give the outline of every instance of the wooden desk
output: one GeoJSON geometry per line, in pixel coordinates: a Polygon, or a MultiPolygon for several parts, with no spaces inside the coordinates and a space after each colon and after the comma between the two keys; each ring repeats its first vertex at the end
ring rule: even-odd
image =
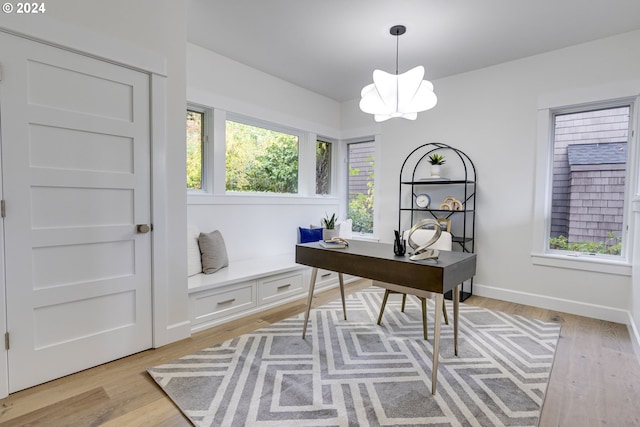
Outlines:
{"type": "MultiPolygon", "coordinates": [[[[458,321],[460,284],[474,276],[476,269],[476,255],[463,252],[440,251],[439,260],[410,261],[408,256],[394,256],[392,244],[358,241],[350,241],[349,246],[343,249],[329,249],[321,247],[317,242],[296,245],[296,263],[313,267],[310,283],[302,337],[306,338],[306,330],[314,291],[318,268],[338,272],[344,315],[346,320],[343,273],[399,285],[398,291],[419,294],[425,291],[435,293],[436,307],[441,307],[443,303],[443,293],[453,290],[454,320],[454,351],[457,356],[458,321]]],[[[432,395],[436,392],[441,317],[438,313],[435,317],[433,352],[432,395]]]]}

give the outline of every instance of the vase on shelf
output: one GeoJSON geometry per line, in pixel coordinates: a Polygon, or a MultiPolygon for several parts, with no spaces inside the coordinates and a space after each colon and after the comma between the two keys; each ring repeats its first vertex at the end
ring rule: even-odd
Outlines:
{"type": "Polygon", "coordinates": [[[441,165],[437,164],[432,164],[431,167],[431,177],[434,178],[440,178],[440,175],[441,165]]]}

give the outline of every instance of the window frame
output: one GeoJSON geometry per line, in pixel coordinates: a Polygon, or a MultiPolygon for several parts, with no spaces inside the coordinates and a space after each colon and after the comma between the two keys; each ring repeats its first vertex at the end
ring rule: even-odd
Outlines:
{"type": "MultiPolygon", "coordinates": [[[[212,119],[211,112],[209,109],[193,104],[187,104],[186,112],[190,111],[200,113],[202,114],[203,126],[203,138],[201,150],[201,189],[191,189],[187,188],[187,194],[205,194],[209,193],[211,188],[209,152],[209,136],[211,132],[212,124],[212,119]]],[[[185,151],[186,149],[186,140],[185,142],[185,151]]]]}
{"type": "Polygon", "coordinates": [[[534,205],[532,263],[538,265],[549,266],[629,276],[631,272],[632,249],[634,244],[634,237],[632,215],[632,205],[638,197],[638,150],[636,140],[638,122],[640,91],[637,85],[632,82],[626,85],[606,86],[591,88],[565,93],[548,94],[540,97],[538,106],[534,205]],[[623,222],[623,248],[620,256],[595,256],[587,254],[570,253],[549,248],[551,220],[553,177],[554,119],[557,114],[575,112],[623,105],[629,105],[630,109],[627,168],[623,222]]]}
{"type": "Polygon", "coordinates": [[[224,193],[230,195],[247,195],[270,196],[299,196],[305,194],[305,174],[300,172],[304,168],[303,160],[304,146],[308,145],[308,133],[301,130],[258,119],[239,114],[227,112],[225,119],[225,136],[224,140],[225,150],[225,160],[226,158],[226,122],[230,121],[241,124],[295,136],[298,138],[298,159],[297,182],[297,193],[291,193],[262,192],[240,191],[230,191],[226,189],[226,162],[224,169],[225,174],[224,189],[224,193]]]}
{"type": "Polygon", "coordinates": [[[323,132],[322,135],[300,129],[293,126],[284,125],[238,113],[228,111],[218,108],[208,107],[188,102],[187,109],[201,108],[205,113],[206,129],[208,134],[205,148],[206,156],[203,174],[206,178],[206,190],[187,190],[187,205],[225,204],[254,205],[265,205],[287,203],[307,205],[335,205],[340,199],[339,188],[336,184],[340,179],[341,175],[339,171],[340,165],[337,161],[338,155],[334,150],[332,162],[332,186],[330,195],[315,195],[315,151],[316,137],[334,143],[334,149],[340,148],[340,141],[337,137],[325,136],[332,132],[323,132]],[[227,119],[289,133],[294,130],[299,137],[298,194],[238,192],[226,192],[226,123],[227,119]]]}
{"type": "Polygon", "coordinates": [[[343,183],[344,189],[343,204],[344,202],[344,217],[348,219],[349,205],[349,160],[348,155],[349,149],[349,145],[353,144],[373,142],[374,146],[374,169],[373,167],[374,178],[373,183],[374,187],[373,196],[374,200],[373,213],[373,229],[372,233],[364,233],[353,231],[353,235],[360,240],[378,240],[379,231],[379,207],[380,199],[379,195],[380,189],[380,149],[379,138],[376,136],[368,136],[370,137],[353,138],[344,141],[344,157],[345,169],[344,174],[345,178],[343,183]]]}
{"type": "MultiPolygon", "coordinates": [[[[551,110],[551,121],[550,152],[551,186],[552,192],[555,184],[554,179],[554,166],[556,143],[556,134],[555,130],[558,117],[572,114],[587,113],[600,110],[608,110],[620,108],[629,108],[629,119],[627,123],[628,136],[627,141],[629,141],[632,130],[632,118],[634,111],[633,101],[629,99],[624,100],[590,104],[582,106],[573,106],[569,108],[559,108],[551,110]]],[[[631,159],[629,149],[630,145],[628,143],[627,147],[627,158],[625,164],[625,181],[623,215],[623,221],[621,225],[622,240],[621,243],[621,255],[616,255],[585,253],[572,253],[566,250],[550,248],[550,240],[553,210],[552,194],[549,202],[551,207],[549,214],[549,223],[546,232],[546,240],[545,245],[546,251],[552,254],[562,254],[574,256],[586,256],[612,260],[626,260],[626,254],[628,250],[628,234],[630,182],[628,174],[631,159]]]]}
{"type": "Polygon", "coordinates": [[[316,171],[313,175],[313,188],[310,194],[316,197],[335,197],[337,186],[336,187],[337,174],[336,170],[339,145],[339,141],[335,139],[326,137],[321,135],[317,135],[313,138],[314,152],[314,171],[316,171]],[[320,194],[316,192],[317,189],[317,159],[315,155],[315,151],[317,147],[317,142],[323,142],[331,145],[331,150],[329,186],[329,194],[320,194]]]}

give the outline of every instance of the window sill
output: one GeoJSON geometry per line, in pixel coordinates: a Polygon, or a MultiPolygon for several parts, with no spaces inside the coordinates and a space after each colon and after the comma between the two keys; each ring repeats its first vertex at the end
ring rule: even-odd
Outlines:
{"type": "Polygon", "coordinates": [[[207,193],[187,193],[187,205],[280,205],[284,204],[289,205],[334,205],[339,202],[337,197],[325,196],[312,196],[314,197],[295,195],[257,194],[236,194],[214,195],[207,193]]]}
{"type": "Polygon", "coordinates": [[[632,266],[628,262],[621,260],[606,259],[594,257],[586,254],[577,256],[557,254],[541,253],[532,253],[532,264],[537,265],[596,272],[607,274],[611,274],[627,276],[631,276],[632,272],[632,266]]]}
{"type": "Polygon", "coordinates": [[[352,232],[352,240],[362,241],[375,242],[379,242],[379,238],[378,237],[371,234],[364,234],[356,232],[352,232]]]}

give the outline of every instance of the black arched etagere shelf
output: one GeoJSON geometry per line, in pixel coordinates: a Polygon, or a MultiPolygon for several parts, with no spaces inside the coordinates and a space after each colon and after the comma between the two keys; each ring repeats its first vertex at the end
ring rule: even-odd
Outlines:
{"type": "MultiPolygon", "coordinates": [[[[475,231],[477,196],[477,175],[475,166],[471,159],[462,151],[444,143],[433,142],[424,144],[411,151],[404,161],[400,170],[399,185],[399,202],[398,231],[407,230],[420,219],[429,218],[438,220],[452,235],[453,249],[473,253],[475,249],[475,231]],[[434,154],[443,155],[446,161],[441,167],[440,177],[431,177],[432,169],[429,156],[434,154]],[[420,195],[422,203],[418,205],[417,200],[420,195]],[[429,204],[425,206],[423,200],[428,200],[429,204]],[[457,202],[451,203],[451,197],[457,202]]],[[[462,285],[460,300],[463,301],[473,293],[473,279],[462,285]]],[[[451,291],[445,296],[451,300],[451,291]]]]}

